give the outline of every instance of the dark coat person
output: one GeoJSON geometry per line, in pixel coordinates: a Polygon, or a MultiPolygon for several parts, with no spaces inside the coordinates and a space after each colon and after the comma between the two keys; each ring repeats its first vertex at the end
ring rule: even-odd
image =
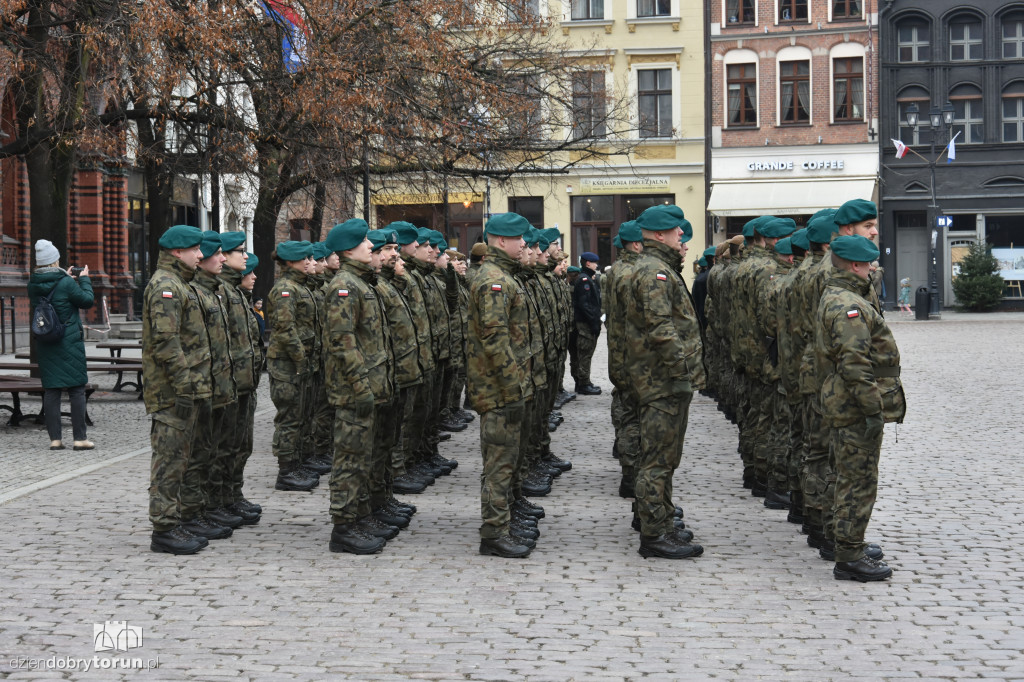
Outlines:
{"type": "Polygon", "coordinates": [[[60,253],[52,243],[46,240],[38,240],[35,246],[37,268],[32,274],[28,288],[30,306],[34,309],[40,299],[52,294],[50,301],[59,318],[65,325],[64,337],[56,343],[37,343],[37,355],[42,385],[45,390],[43,406],[48,434],[51,440],[51,450],[64,449],[62,442],[60,401],[61,391],[66,389],[69,394],[75,450],[93,449],[93,443],[87,440],[85,393],[85,386],[88,382],[83,327],[78,310],[91,308],[95,300],[87,265],[77,277],[58,267],[60,253]]]}

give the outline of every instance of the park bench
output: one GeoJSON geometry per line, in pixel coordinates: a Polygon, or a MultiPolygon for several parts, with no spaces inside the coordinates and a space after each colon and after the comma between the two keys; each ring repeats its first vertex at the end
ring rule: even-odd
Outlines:
{"type": "MultiPolygon", "coordinates": [[[[12,405],[0,404],[0,409],[11,411],[11,416],[7,425],[14,427],[19,426],[22,420],[28,417],[34,417],[37,423],[42,423],[44,416],[43,407],[37,415],[25,415],[21,408],[20,397],[21,393],[42,395],[45,390],[42,386],[39,378],[15,375],[0,375],[0,394],[10,394],[12,398],[12,405]]],[[[93,384],[86,384],[85,391],[87,401],[96,388],[93,384]]],[[[92,427],[93,423],[86,410],[86,423],[92,427]]],[[[69,413],[61,412],[68,417],[69,413]]]]}

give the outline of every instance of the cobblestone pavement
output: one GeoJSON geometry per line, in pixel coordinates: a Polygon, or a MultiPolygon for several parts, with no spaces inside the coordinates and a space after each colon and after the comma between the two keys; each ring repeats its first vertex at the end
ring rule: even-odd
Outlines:
{"type": "MultiPolygon", "coordinates": [[[[705,556],[676,563],[639,558],[627,502],[616,496],[617,474],[610,454],[609,395],[578,399],[565,407],[566,422],[554,435],[555,450],[575,463],[546,499],[539,546],[526,561],[478,556],[478,425],[450,440],[445,453],[461,461],[458,469],[421,495],[407,497],[420,508],[411,525],[379,555],[361,557],[327,552],[329,526],[325,485],[310,494],[275,492],[269,444],[273,410],[264,396],[247,494],[265,507],[264,520],[190,558],[155,554],[148,551],[146,423],[137,400],[94,400],[98,451],[52,458],[39,427],[0,430],[3,495],[0,582],[0,677],[122,680],[138,673],[97,666],[150,665],[152,679],[409,679],[472,680],[711,679],[1024,679],[1024,584],[1020,364],[1024,316],[945,316],[941,322],[892,322],[901,349],[909,407],[905,425],[886,428],[879,499],[870,531],[897,572],[890,582],[863,585],[832,580],[830,564],[819,559],[781,512],[767,511],[741,487],[735,430],[704,397],[695,400],[676,490],[705,556]],[[143,646],[124,652],[94,652],[94,626],[109,620],[143,629],[143,646]]],[[[603,369],[603,347],[593,365],[603,369]]]]}

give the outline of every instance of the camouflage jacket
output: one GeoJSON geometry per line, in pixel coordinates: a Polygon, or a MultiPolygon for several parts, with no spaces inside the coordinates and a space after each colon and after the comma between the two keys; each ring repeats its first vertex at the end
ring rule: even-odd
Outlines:
{"type": "Polygon", "coordinates": [[[458,347],[453,346],[453,353],[457,349],[460,355],[457,365],[461,367],[465,364],[466,342],[468,331],[468,314],[469,286],[467,277],[464,275],[458,275],[459,291],[458,289],[459,303],[459,317],[461,321],[461,328],[459,333],[460,343],[458,347]]]}
{"type": "Polygon", "coordinates": [[[212,407],[222,407],[237,400],[237,396],[234,381],[232,376],[231,351],[229,339],[230,334],[225,297],[226,293],[219,278],[199,268],[190,284],[199,298],[210,344],[211,358],[212,407]]]}
{"type": "Polygon", "coordinates": [[[548,277],[549,271],[546,265],[538,265],[533,266],[535,288],[542,324],[544,345],[545,363],[549,366],[557,365],[557,356],[558,340],[562,330],[558,316],[556,293],[553,288],[554,281],[548,277]]]}
{"type": "Polygon", "coordinates": [[[763,313],[759,309],[759,293],[766,285],[775,269],[775,262],[768,250],[761,246],[751,245],[748,255],[741,264],[733,281],[734,291],[731,301],[732,305],[731,331],[736,352],[734,358],[747,373],[756,378],[760,379],[764,371],[767,360],[767,351],[764,332],[763,313]]]}
{"type": "Polygon", "coordinates": [[[449,351],[448,340],[449,332],[447,320],[447,309],[443,294],[439,289],[432,274],[435,266],[410,258],[407,262],[407,272],[415,278],[422,294],[427,318],[431,332],[431,347],[435,363],[439,364],[448,358],[449,351]]]}
{"type": "Polygon", "coordinates": [[[546,387],[545,345],[543,325],[540,309],[540,304],[537,297],[536,276],[532,270],[518,263],[514,271],[514,276],[523,290],[527,309],[529,336],[529,364],[530,370],[529,377],[535,391],[546,387]]]}
{"type": "Polygon", "coordinates": [[[431,275],[444,304],[444,308],[447,334],[447,340],[446,347],[448,351],[447,358],[454,363],[459,354],[456,350],[461,349],[463,341],[463,328],[459,300],[457,276],[454,270],[440,269],[434,266],[431,275]]]}
{"type": "Polygon", "coordinates": [[[894,339],[880,312],[870,301],[871,282],[850,272],[834,270],[829,279],[818,306],[820,316],[813,345],[819,376],[823,377],[820,394],[822,414],[828,424],[835,427],[861,422],[865,417],[881,413],[886,422],[902,422],[906,409],[905,398],[900,378],[900,355],[894,339]]]}
{"type": "Polygon", "coordinates": [[[142,354],[144,383],[143,396],[148,414],[173,407],[178,395],[200,400],[212,397],[210,343],[198,294],[188,285],[196,273],[166,251],[161,251],[155,270],[143,294],[143,321],[142,354]]]}
{"type": "Polygon", "coordinates": [[[223,286],[223,301],[228,323],[228,344],[234,381],[238,395],[244,395],[253,392],[258,384],[258,369],[262,367],[262,356],[258,328],[245,295],[239,286],[242,279],[242,274],[225,266],[219,278],[223,286]],[[255,364],[258,358],[261,364],[255,364]]]}
{"type": "MultiPolygon", "coordinates": [[[[784,342],[781,338],[785,331],[779,326],[779,312],[780,290],[790,277],[794,270],[794,266],[777,255],[773,258],[775,265],[775,270],[763,285],[759,293],[758,306],[759,319],[761,323],[761,329],[766,341],[765,347],[767,356],[763,369],[762,379],[767,383],[778,383],[780,379],[779,356],[779,344],[784,342]]],[[[779,391],[785,393],[780,384],[779,391]]]]}
{"type": "Polygon", "coordinates": [[[317,372],[322,374],[324,366],[324,355],[322,345],[322,311],[329,280],[325,271],[321,274],[307,275],[307,286],[314,300],[314,310],[316,314],[314,321],[314,355],[317,372]]]}
{"type": "Polygon", "coordinates": [[[252,292],[240,287],[239,290],[243,296],[249,314],[248,321],[251,341],[253,345],[254,369],[254,379],[255,377],[254,389],[259,386],[266,357],[266,353],[260,331],[258,316],[252,306],[252,292]]]}
{"type": "Polygon", "coordinates": [[[694,391],[705,387],[702,342],[695,312],[680,273],[681,257],[675,248],[650,239],[644,239],[644,252],[637,259],[628,287],[615,302],[625,308],[625,338],[632,342],[626,363],[626,375],[631,389],[641,405],[675,394],[682,383],[694,391]]]}
{"type": "Polygon", "coordinates": [[[801,400],[798,383],[799,375],[799,364],[803,349],[803,340],[795,327],[794,316],[800,312],[794,309],[795,298],[794,293],[806,271],[801,267],[807,258],[794,262],[789,271],[778,283],[774,303],[777,331],[776,339],[778,356],[778,369],[781,391],[786,394],[790,402],[795,403],[801,400]]]}
{"type": "Polygon", "coordinates": [[[282,360],[292,366],[279,366],[279,370],[285,374],[304,374],[315,369],[313,351],[316,346],[315,334],[317,323],[316,301],[306,284],[307,276],[291,268],[285,268],[266,297],[264,310],[267,326],[271,334],[267,356],[270,361],[282,360]]]}
{"type": "Polygon", "coordinates": [[[820,321],[818,306],[823,291],[833,269],[829,255],[826,251],[824,254],[812,254],[812,261],[801,282],[799,289],[795,289],[802,311],[802,319],[797,325],[807,340],[800,362],[798,385],[801,395],[810,396],[813,405],[817,405],[817,398],[820,391],[822,377],[817,376],[814,352],[814,342],[820,321]]]}
{"type": "Polygon", "coordinates": [[[416,328],[413,322],[413,315],[408,303],[399,290],[407,285],[407,279],[397,275],[393,267],[383,267],[376,285],[377,292],[383,305],[390,331],[394,359],[395,383],[398,388],[405,388],[422,382],[422,374],[416,328]]]}
{"type": "MultiPolygon", "coordinates": [[[[427,303],[422,282],[422,276],[415,272],[415,262],[410,256],[401,256],[405,264],[406,273],[402,276],[406,283],[405,287],[397,287],[409,306],[413,316],[413,322],[416,328],[421,370],[426,374],[434,371],[436,367],[436,357],[433,346],[433,333],[431,327],[430,318],[427,312],[427,303]]],[[[396,275],[396,281],[400,277],[396,275]]]]}
{"type": "Polygon", "coordinates": [[[376,405],[392,400],[394,387],[394,360],[390,331],[383,305],[375,290],[376,276],[368,265],[344,258],[341,266],[332,281],[324,301],[324,314],[325,322],[322,342],[327,351],[325,362],[325,381],[329,402],[337,407],[349,406],[354,398],[372,394],[376,405]]]}
{"type": "Polygon", "coordinates": [[[550,264],[539,276],[545,287],[546,299],[550,308],[553,328],[553,335],[552,339],[554,355],[557,355],[560,350],[568,347],[568,330],[565,323],[560,290],[562,285],[552,271],[550,264]]]}
{"type": "Polygon", "coordinates": [[[469,330],[467,340],[467,396],[474,410],[483,413],[532,396],[532,387],[529,351],[530,334],[525,293],[512,275],[517,262],[498,248],[489,246],[486,257],[470,283],[469,318],[469,330]]]}
{"type": "Polygon", "coordinates": [[[627,249],[621,249],[617,259],[603,279],[607,340],[609,377],[615,387],[621,390],[627,389],[626,363],[629,356],[630,339],[626,336],[625,310],[621,300],[628,295],[631,279],[639,254],[627,249]]]}

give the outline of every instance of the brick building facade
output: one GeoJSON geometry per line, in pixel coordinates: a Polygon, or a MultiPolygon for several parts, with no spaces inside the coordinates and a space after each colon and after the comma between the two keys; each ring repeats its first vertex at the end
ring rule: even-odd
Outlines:
{"type": "Polygon", "coordinates": [[[709,34],[709,108],[707,113],[712,167],[709,185],[709,242],[719,242],[739,232],[747,220],[765,213],[793,217],[800,225],[816,211],[853,198],[875,198],[878,169],[877,135],[878,103],[877,11],[873,0],[708,0],[709,34]]]}

